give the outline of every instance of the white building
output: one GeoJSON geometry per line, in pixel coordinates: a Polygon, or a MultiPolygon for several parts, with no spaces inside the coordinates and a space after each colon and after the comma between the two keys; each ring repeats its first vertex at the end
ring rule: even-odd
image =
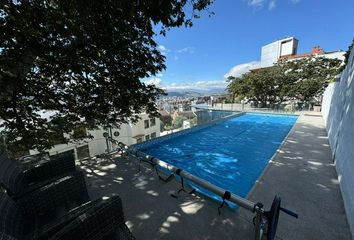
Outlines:
{"type": "Polygon", "coordinates": [[[261,54],[261,62],[260,67],[262,68],[269,67],[273,65],[277,62],[279,58],[286,56],[293,55],[297,55],[298,41],[295,37],[287,37],[289,38],[284,38],[266,45],[262,47],[261,54]]]}
{"type": "Polygon", "coordinates": [[[325,52],[320,46],[316,46],[312,48],[311,52],[301,54],[285,56],[281,58],[291,61],[294,60],[296,60],[308,57],[322,57],[330,59],[338,59],[342,61],[344,61],[346,52],[341,50],[337,50],[328,52],[325,52]]]}
{"type": "MultiPolygon", "coordinates": [[[[102,129],[87,131],[88,134],[94,137],[78,143],[60,144],[56,145],[47,151],[52,155],[68,151],[74,151],[76,158],[79,159],[86,157],[91,157],[108,152],[113,150],[118,146],[108,139],[111,138],[119,142],[122,142],[127,145],[131,145],[137,143],[152,139],[160,136],[160,118],[149,118],[148,114],[138,114],[141,118],[137,123],[133,124],[122,124],[119,129],[114,128],[112,129],[102,129]]],[[[30,150],[30,154],[36,154],[39,152],[36,150],[30,150]]]]}
{"type": "MultiPolygon", "coordinates": [[[[308,57],[322,57],[334,59],[338,59],[343,61],[345,57],[344,58],[345,51],[339,50],[327,52],[323,50],[320,46],[316,46],[312,48],[310,52],[305,53],[297,54],[298,43],[299,41],[294,37],[287,37],[289,38],[284,38],[266,45],[262,47],[261,54],[261,59],[260,68],[264,68],[271,67],[281,59],[286,60],[294,60],[303,58],[308,57]]],[[[255,68],[254,71],[259,68],[255,68]]]]}

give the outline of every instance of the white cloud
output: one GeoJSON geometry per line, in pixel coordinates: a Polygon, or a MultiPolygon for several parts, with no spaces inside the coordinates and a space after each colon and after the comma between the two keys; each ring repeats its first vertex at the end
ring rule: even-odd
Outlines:
{"type": "Polygon", "coordinates": [[[275,8],[276,6],[276,1],[275,0],[271,0],[268,5],[268,10],[271,10],[275,8]]]}
{"type": "MultiPolygon", "coordinates": [[[[268,5],[268,10],[272,10],[276,7],[277,3],[277,0],[243,0],[247,2],[248,6],[249,6],[255,9],[259,9],[263,8],[264,5],[268,5]]],[[[300,2],[302,0],[287,0],[290,2],[294,4],[296,4],[300,2]]]]}
{"type": "Polygon", "coordinates": [[[185,53],[194,54],[195,52],[195,48],[193,47],[184,47],[186,48],[179,49],[175,52],[180,53],[185,53]]]}
{"type": "Polygon", "coordinates": [[[158,85],[159,87],[162,81],[162,79],[158,77],[154,77],[156,78],[151,78],[143,82],[148,85],[154,85],[158,87],[158,85]]]}
{"type": "Polygon", "coordinates": [[[255,8],[259,8],[263,6],[263,4],[267,1],[265,0],[247,0],[248,6],[254,7],[255,8]]]}
{"type": "Polygon", "coordinates": [[[223,76],[226,78],[230,77],[228,76],[238,77],[246,73],[251,69],[258,67],[259,67],[260,63],[259,61],[254,61],[246,63],[237,65],[233,67],[229,70],[230,71],[223,76]]]}
{"type": "Polygon", "coordinates": [[[174,83],[163,86],[163,88],[170,91],[189,90],[205,90],[205,91],[209,90],[218,89],[222,89],[226,88],[227,84],[225,80],[214,80],[210,81],[201,81],[185,83],[174,83]]]}
{"type": "Polygon", "coordinates": [[[168,52],[170,52],[170,49],[166,48],[164,45],[160,45],[157,47],[160,52],[164,55],[167,55],[168,52]]]}

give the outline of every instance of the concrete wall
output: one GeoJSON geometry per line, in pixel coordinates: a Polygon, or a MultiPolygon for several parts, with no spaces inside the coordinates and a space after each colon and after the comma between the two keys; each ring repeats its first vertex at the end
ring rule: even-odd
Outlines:
{"type": "Polygon", "coordinates": [[[329,141],[333,155],[344,202],[346,213],[352,234],[354,235],[354,82],[354,52],[352,51],[349,58],[349,61],[338,82],[332,83],[328,86],[324,94],[322,105],[322,112],[328,133],[329,141]]]}
{"type": "Polygon", "coordinates": [[[284,56],[289,55],[296,54],[297,50],[297,40],[298,39],[292,38],[281,42],[280,49],[280,56],[284,56]]]}
{"type": "Polygon", "coordinates": [[[338,51],[330,52],[331,53],[320,54],[317,56],[322,57],[323,57],[331,59],[338,59],[343,61],[345,58],[344,54],[347,52],[339,50],[338,51]]]}
{"type": "Polygon", "coordinates": [[[267,67],[271,66],[278,60],[279,54],[279,41],[275,41],[277,42],[274,42],[262,47],[261,54],[261,67],[267,67]]]}
{"type": "Polygon", "coordinates": [[[288,55],[297,53],[297,49],[298,41],[297,39],[293,37],[288,37],[290,38],[286,38],[273,42],[262,47],[261,52],[261,67],[268,67],[274,65],[275,62],[277,62],[280,56],[288,55]]]}

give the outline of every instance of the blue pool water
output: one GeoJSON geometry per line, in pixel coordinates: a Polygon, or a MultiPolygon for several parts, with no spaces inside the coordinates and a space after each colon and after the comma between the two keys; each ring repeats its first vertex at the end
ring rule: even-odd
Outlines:
{"type": "MultiPolygon", "coordinates": [[[[141,150],[148,154],[163,160],[206,180],[220,187],[240,196],[245,197],[248,193],[296,121],[298,116],[259,114],[247,113],[199,130],[169,139],[150,145],[146,148],[141,150]]],[[[221,199],[212,194],[195,186],[200,191],[215,199],[221,199]]]]}

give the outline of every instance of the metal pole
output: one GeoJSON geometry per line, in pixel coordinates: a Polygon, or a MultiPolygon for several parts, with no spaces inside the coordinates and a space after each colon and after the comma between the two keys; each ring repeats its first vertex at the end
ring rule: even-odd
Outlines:
{"type": "Polygon", "coordinates": [[[106,139],[107,153],[111,152],[110,151],[109,146],[109,142],[108,137],[104,138],[106,139]]]}
{"type": "MultiPolygon", "coordinates": [[[[110,139],[113,139],[112,127],[110,125],[109,129],[110,139]]],[[[110,151],[114,150],[113,149],[113,141],[110,141],[110,151]]]]}
{"type": "Polygon", "coordinates": [[[256,214],[255,219],[255,240],[261,240],[263,235],[263,230],[265,222],[264,221],[264,215],[263,205],[259,203],[254,207],[256,208],[255,210],[256,214]]]}

